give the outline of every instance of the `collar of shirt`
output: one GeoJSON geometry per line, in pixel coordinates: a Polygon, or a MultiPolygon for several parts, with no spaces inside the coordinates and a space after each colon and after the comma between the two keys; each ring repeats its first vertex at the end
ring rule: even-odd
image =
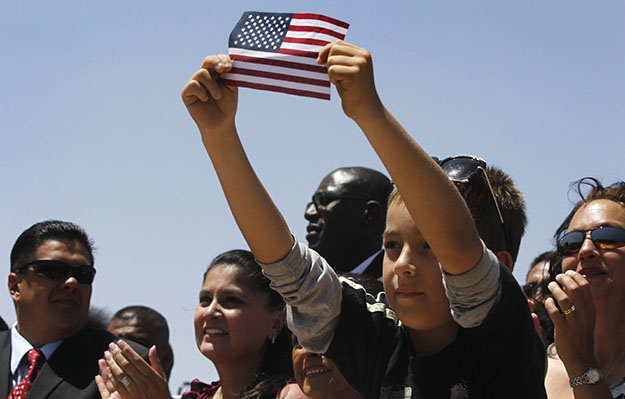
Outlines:
{"type": "MultiPolygon", "coordinates": [[[[18,382],[25,376],[17,374],[26,374],[28,367],[22,367],[22,370],[17,370],[25,357],[24,355],[29,351],[34,348],[17,330],[17,322],[14,322],[11,328],[11,357],[10,370],[14,380],[14,382],[18,382]],[[17,371],[23,371],[20,373],[17,371]]],[[[49,359],[63,341],[63,339],[55,342],[49,343],[39,348],[43,352],[45,359],[49,359]]]]}
{"type": "Polygon", "coordinates": [[[383,251],[383,247],[366,259],[355,268],[351,271],[351,273],[356,274],[361,274],[365,271],[375,258],[375,257],[383,251]]]}

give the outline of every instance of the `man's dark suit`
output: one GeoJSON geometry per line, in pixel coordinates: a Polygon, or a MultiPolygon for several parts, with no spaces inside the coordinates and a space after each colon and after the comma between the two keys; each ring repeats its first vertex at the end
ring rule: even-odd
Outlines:
{"type": "MultiPolygon", "coordinates": [[[[104,356],[104,351],[108,349],[108,344],[119,339],[105,330],[86,328],[76,334],[64,340],[63,342],[46,362],[34,382],[28,395],[32,399],[101,399],[94,378],[99,372],[97,361],[104,356]]],[[[11,330],[0,332],[0,398],[7,398],[10,392],[11,330]]],[[[145,359],[147,355],[147,349],[130,341],[128,343],[145,359]]]]}

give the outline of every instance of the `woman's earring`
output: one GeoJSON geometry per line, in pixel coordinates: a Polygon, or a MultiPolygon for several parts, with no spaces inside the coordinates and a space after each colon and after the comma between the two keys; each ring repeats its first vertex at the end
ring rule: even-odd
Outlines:
{"type": "Polygon", "coordinates": [[[276,334],[274,334],[271,339],[272,346],[274,343],[275,345],[276,338],[276,334]]]}

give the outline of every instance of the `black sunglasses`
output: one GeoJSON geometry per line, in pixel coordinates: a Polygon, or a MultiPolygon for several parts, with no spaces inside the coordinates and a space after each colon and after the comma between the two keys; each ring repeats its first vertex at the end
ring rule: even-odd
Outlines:
{"type": "Polygon", "coordinates": [[[21,266],[15,272],[19,273],[30,266],[33,266],[33,271],[38,275],[47,279],[59,281],[65,280],[71,276],[75,277],[79,284],[92,284],[97,270],[92,265],[71,265],[65,262],[57,260],[37,260],[21,266]]]}
{"type": "Polygon", "coordinates": [[[625,229],[617,227],[607,226],[602,226],[595,229],[584,231],[574,231],[563,234],[557,241],[558,252],[562,255],[571,255],[577,253],[580,249],[585,239],[589,237],[597,249],[611,249],[623,246],[625,246],[625,229]]]}
{"type": "Polygon", "coordinates": [[[486,170],[487,165],[485,160],[476,156],[470,155],[457,155],[440,160],[436,157],[433,158],[453,182],[463,183],[467,183],[477,176],[481,173],[484,177],[487,184],[500,220],[504,241],[504,247],[507,247],[507,235],[504,226],[504,220],[493,189],[486,170]]]}
{"type": "Polygon", "coordinates": [[[352,200],[368,200],[369,198],[362,196],[347,194],[335,194],[327,192],[316,192],[312,197],[312,201],[306,205],[306,210],[312,205],[314,205],[316,209],[327,206],[333,201],[341,199],[352,200]]]}

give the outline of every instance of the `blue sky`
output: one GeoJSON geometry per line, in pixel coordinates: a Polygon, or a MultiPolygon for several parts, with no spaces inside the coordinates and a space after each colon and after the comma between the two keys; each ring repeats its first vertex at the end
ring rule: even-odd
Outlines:
{"type": "MultiPolygon", "coordinates": [[[[195,348],[192,319],[203,272],[210,259],[222,251],[246,246],[233,221],[195,127],[180,99],[179,91],[207,54],[227,52],[228,35],[243,11],[319,12],[351,23],[346,39],[372,51],[377,85],[385,105],[429,152],[440,157],[461,153],[477,154],[508,172],[527,197],[529,223],[514,274],[522,279],[533,256],[551,247],[551,235],[571,207],[568,184],[582,176],[595,176],[607,183],[625,179],[623,164],[625,113],[625,2],[550,1],[400,2],[385,3],[347,0],[239,2],[179,1],[126,2],[106,1],[6,1],[0,8],[0,180],[0,252],[8,272],[9,251],[18,234],[33,223],[52,218],[71,220],[81,225],[95,238],[97,275],[91,304],[113,311],[130,304],[146,304],[162,312],[170,322],[176,360],[170,385],[174,390],[182,380],[217,378],[212,365],[195,348]]],[[[335,91],[331,102],[241,89],[237,125],[252,162],[298,238],[305,239],[304,207],[322,177],[337,166],[360,165],[383,169],[356,125],[343,114],[335,91]]],[[[9,323],[16,319],[8,292],[0,302],[0,313],[9,323]]]]}

